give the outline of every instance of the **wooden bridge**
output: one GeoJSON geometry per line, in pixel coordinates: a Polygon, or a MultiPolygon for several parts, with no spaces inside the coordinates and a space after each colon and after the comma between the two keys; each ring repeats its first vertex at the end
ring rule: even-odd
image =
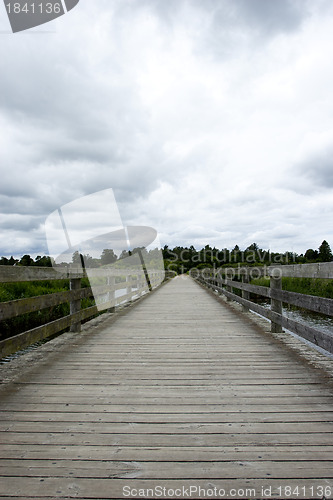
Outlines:
{"type": "MultiPolygon", "coordinates": [[[[181,276],[171,280],[120,313],[103,315],[84,326],[81,333],[70,332],[39,348],[26,364],[24,356],[13,361],[22,367],[11,382],[4,384],[2,391],[0,498],[39,499],[71,498],[86,499],[153,498],[235,498],[239,499],[288,498],[333,498],[333,393],[331,360],[293,340],[291,348],[283,339],[287,334],[269,332],[247,314],[243,314],[189,277],[181,276]]],[[[6,373],[6,365],[2,365],[2,373],[6,373]]]]}

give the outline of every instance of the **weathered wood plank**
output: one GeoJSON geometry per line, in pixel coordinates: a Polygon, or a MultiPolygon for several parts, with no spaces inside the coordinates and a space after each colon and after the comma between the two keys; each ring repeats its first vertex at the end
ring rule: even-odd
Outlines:
{"type": "MultiPolygon", "coordinates": [[[[34,343],[45,339],[69,327],[73,324],[77,324],[99,313],[97,306],[92,306],[82,310],[40,326],[12,337],[0,341],[0,359],[10,355],[29,346],[34,343]]],[[[38,310],[65,302],[69,300],[79,302],[80,299],[93,295],[90,287],[88,288],[68,291],[26,299],[21,299],[4,303],[0,303],[0,320],[19,316],[21,314],[38,310]]],[[[110,301],[104,302],[104,309],[109,309],[113,307],[124,303],[136,296],[138,291],[134,290],[110,301]]],[[[109,288],[104,286],[97,289],[99,293],[107,292],[109,288]]]]}
{"type": "Polygon", "coordinates": [[[331,422],[317,422],[314,431],[312,422],[262,422],[258,423],[252,422],[240,423],[234,422],[220,423],[208,423],[203,420],[202,422],[174,423],[159,422],[159,423],[148,422],[144,423],[104,422],[73,422],[53,421],[51,427],[49,422],[24,422],[8,421],[0,422],[0,434],[6,432],[14,433],[39,434],[51,432],[54,434],[62,434],[73,433],[101,435],[126,434],[157,434],[162,435],[166,434],[171,435],[181,434],[210,435],[215,434],[221,437],[228,436],[232,434],[278,434],[282,433],[297,434],[310,433],[314,434],[321,433],[328,433],[332,436],[333,426],[331,422]]]}
{"type": "MultiPolygon", "coordinates": [[[[87,277],[87,273],[83,270],[81,266],[76,266],[72,264],[64,267],[59,266],[55,267],[19,266],[0,266],[0,282],[42,281],[43,280],[56,280],[87,277]]],[[[89,276],[92,277],[121,276],[119,277],[133,276],[134,280],[143,278],[145,273],[140,269],[118,269],[114,266],[109,268],[105,267],[93,269],[89,269],[89,276]]],[[[152,272],[154,284],[158,283],[164,278],[165,274],[162,270],[160,271],[152,272]]]]}
{"type": "Polygon", "coordinates": [[[81,321],[94,315],[98,312],[96,307],[93,306],[78,312],[72,315],[68,315],[41,326],[35,328],[4,340],[0,341],[0,359],[10,355],[33,344],[49,337],[69,327],[73,323],[81,321]]]}
{"type": "MultiPolygon", "coordinates": [[[[75,394],[63,395],[63,404],[83,405],[92,404],[108,405],[106,404],[123,405],[129,404],[136,405],[140,404],[153,405],[161,405],[164,403],[172,406],[187,405],[192,405],[194,396],[196,396],[197,404],[202,405],[206,404],[210,406],[214,404],[224,405],[228,405],[237,400],[240,405],[258,406],[274,405],[287,405],[292,396],[299,405],[316,404],[325,404],[331,402],[332,395],[327,391],[321,395],[318,390],[314,395],[306,394],[306,390],[295,394],[292,390],[279,394],[277,390],[276,394],[270,395],[268,391],[261,396],[257,394],[253,395],[248,395],[236,391],[223,394],[216,396],[215,394],[205,397],[204,393],[199,396],[195,394],[195,391],[185,397],[184,394],[176,395],[171,394],[164,396],[160,394],[159,396],[151,395],[148,390],[145,394],[137,395],[122,393],[114,394],[110,392],[108,395],[99,395],[95,397],[85,393],[83,388],[82,393],[74,395],[75,394]]],[[[21,400],[22,404],[55,404],[59,399],[59,394],[54,394],[48,395],[46,391],[43,393],[28,393],[18,396],[18,392],[12,395],[10,399],[10,403],[17,403],[21,400]]]]}
{"type": "Polygon", "coordinates": [[[284,290],[271,290],[271,297],[292,305],[326,315],[333,316],[333,299],[326,298],[309,295],[301,294],[284,290]]]}
{"type": "Polygon", "coordinates": [[[84,289],[60,292],[22,299],[14,300],[6,302],[0,303],[0,321],[12,318],[24,314],[37,311],[63,303],[88,297],[92,295],[91,288],[82,288],[84,289]]]}
{"type": "Polygon", "coordinates": [[[313,413],[322,412],[333,411],[333,402],[329,399],[322,402],[312,399],[305,402],[301,400],[297,399],[298,403],[290,403],[290,397],[274,404],[270,399],[267,404],[261,407],[260,404],[251,404],[247,401],[239,402],[232,401],[225,404],[211,404],[203,402],[202,404],[169,404],[163,403],[150,405],[143,403],[132,404],[131,402],[120,404],[109,403],[89,404],[83,404],[60,402],[33,403],[29,400],[23,402],[17,401],[3,402],[1,410],[4,414],[11,411],[19,413],[20,411],[33,412],[39,412],[42,416],[44,412],[53,412],[78,413],[78,414],[91,412],[96,413],[102,412],[108,415],[121,412],[130,413],[147,414],[189,414],[206,413],[218,415],[231,413],[248,414],[274,413],[283,415],[291,412],[295,414],[299,412],[313,413]]]}
{"type": "Polygon", "coordinates": [[[303,422],[329,422],[333,423],[333,411],[314,411],[311,407],[311,411],[307,411],[294,406],[290,411],[289,408],[283,410],[276,408],[270,412],[266,411],[248,412],[242,411],[238,412],[232,411],[206,411],[185,413],[183,412],[176,413],[168,412],[166,408],[158,413],[154,407],[154,412],[134,411],[132,407],[129,407],[127,412],[119,411],[112,412],[109,407],[108,412],[60,411],[46,411],[44,406],[41,410],[35,411],[3,411],[2,416],[2,425],[6,422],[75,422],[106,423],[176,423],[180,424],[189,423],[254,423],[266,422],[264,423],[303,422]]]}
{"type": "MultiPolygon", "coordinates": [[[[85,386],[112,385],[120,385],[127,384],[131,382],[137,386],[161,386],[192,387],[206,387],[215,386],[220,380],[222,373],[204,375],[199,379],[193,375],[181,381],[177,377],[177,373],[173,378],[169,378],[169,376],[161,377],[156,369],[156,378],[153,384],[150,379],[140,379],[140,375],[123,378],[119,378],[119,373],[115,370],[113,375],[108,371],[107,375],[100,372],[97,374],[87,374],[83,377],[70,373],[71,380],[70,385],[81,383],[85,386]],[[110,376],[112,376],[112,382],[110,382],[110,376]]],[[[270,373],[268,378],[265,379],[265,383],[269,385],[288,385],[288,383],[297,384],[304,384],[304,377],[297,375],[284,376],[282,379],[277,372],[273,378],[270,373]]],[[[258,378],[258,374],[252,374],[246,375],[246,370],[242,373],[236,373],[232,381],[228,383],[228,386],[234,386],[239,384],[244,385],[262,385],[262,383],[258,378]]],[[[35,379],[34,385],[43,385],[50,384],[62,386],[64,383],[64,378],[56,377],[41,379],[35,379]]],[[[307,383],[309,386],[314,385],[319,383],[316,378],[309,376],[307,383]]],[[[21,384],[29,384],[28,381],[21,384]]]]}
{"type": "MultiPolygon", "coordinates": [[[[255,285],[228,280],[226,280],[222,283],[230,287],[242,290],[268,298],[271,298],[279,300],[283,302],[326,315],[333,316],[333,299],[287,291],[283,290],[272,289],[268,287],[255,285]]],[[[221,280],[208,279],[207,282],[214,288],[218,288],[221,292],[221,280]]]]}
{"type": "Polygon", "coordinates": [[[265,478],[244,480],[223,478],[223,473],[220,478],[212,480],[197,479],[194,484],[193,479],[168,479],[167,481],[138,479],[130,482],[130,477],[126,479],[118,479],[83,478],[79,479],[46,477],[41,483],[40,478],[24,478],[10,477],[6,479],[6,483],[0,486],[0,495],[8,494],[12,497],[22,497],[22,493],[25,492],[25,498],[32,498],[43,497],[49,500],[64,498],[111,500],[125,498],[159,498],[166,499],[177,494],[177,498],[189,498],[189,494],[194,499],[210,497],[215,494],[216,498],[236,499],[263,498],[281,499],[286,497],[285,491],[290,492],[287,497],[293,499],[310,499],[313,492],[320,499],[323,492],[326,498],[330,498],[333,485],[333,481],[313,478],[291,479],[272,479],[267,476],[265,478]]]}
{"type": "MultiPolygon", "coordinates": [[[[16,352],[21,349],[23,349],[34,343],[44,339],[60,331],[69,327],[73,318],[69,315],[42,326],[38,327],[5,340],[0,341],[0,359],[5,357],[16,352]]],[[[77,313],[76,317],[79,318],[80,317],[80,313],[77,313]]]]}
{"type": "Polygon", "coordinates": [[[272,322],[292,331],[301,337],[302,337],[330,353],[333,353],[333,334],[315,328],[288,318],[273,311],[269,310],[264,307],[249,300],[247,300],[223,288],[208,284],[207,286],[211,288],[216,288],[228,298],[241,304],[248,309],[249,309],[272,321],[272,322]]]}
{"type": "Polygon", "coordinates": [[[333,279],[333,262],[326,262],[324,263],[296,264],[288,265],[283,265],[279,266],[275,265],[267,267],[267,274],[271,276],[277,273],[281,273],[281,276],[291,277],[310,278],[333,279]]]}
{"type": "Polygon", "coordinates": [[[72,266],[55,268],[51,267],[37,267],[33,266],[29,267],[21,266],[0,266],[0,282],[19,282],[32,281],[55,280],[68,279],[78,277],[86,277],[86,274],[83,272],[81,267],[76,267],[72,266]]]}
{"type": "Polygon", "coordinates": [[[275,460],[288,461],[307,460],[311,455],[311,462],[326,460],[332,460],[333,445],[327,445],[319,447],[308,445],[271,445],[228,446],[224,444],[212,447],[206,446],[169,446],[152,448],[148,446],[120,446],[107,443],[103,446],[95,446],[84,443],[61,447],[55,444],[37,445],[27,445],[3,444],[1,448],[3,457],[2,461],[15,460],[17,464],[24,459],[24,464],[29,460],[42,460],[46,465],[51,460],[88,460],[92,461],[109,460],[125,461],[132,460],[157,460],[161,462],[168,461],[184,461],[189,462],[204,461],[208,462],[225,460],[223,461],[250,460],[260,461],[275,460]]]}
{"type": "MultiPolygon", "coordinates": [[[[0,476],[21,478],[26,477],[46,478],[51,477],[80,479],[81,478],[106,479],[110,478],[127,479],[161,479],[165,480],[169,479],[173,461],[169,462],[163,461],[110,461],[104,462],[79,460],[72,464],[67,461],[59,461],[45,464],[29,461],[24,465],[19,466],[19,461],[12,461],[8,464],[0,465],[0,476]]],[[[173,479],[237,479],[242,480],[249,479],[263,479],[273,475],[275,478],[288,479],[316,478],[320,477],[324,480],[332,478],[332,461],[321,460],[317,462],[299,461],[288,460],[289,467],[286,472],[285,465],[278,461],[262,461],[258,460],[236,461],[221,461],[214,461],[178,462],[176,471],[172,470],[173,479]]]]}
{"type": "MultiPolygon", "coordinates": [[[[231,277],[240,276],[248,274],[252,277],[251,278],[263,276],[279,276],[307,278],[333,279],[333,262],[326,262],[322,263],[297,264],[283,265],[276,264],[269,266],[265,265],[254,267],[239,266],[237,267],[225,267],[218,269],[217,275],[220,279],[224,276],[231,277]]],[[[193,272],[193,277],[197,278],[200,273],[193,272]]],[[[208,273],[212,271],[209,268],[208,273]]]]}
{"type": "Polygon", "coordinates": [[[332,444],[332,433],[328,432],[308,433],[230,433],[231,434],[183,433],[171,434],[158,432],[156,433],[112,433],[108,434],[80,433],[71,432],[70,434],[64,432],[58,433],[53,432],[51,427],[48,432],[43,433],[37,432],[21,433],[8,431],[1,433],[1,442],[4,444],[21,444],[44,445],[55,444],[63,446],[75,445],[79,442],[91,445],[100,446],[108,445],[131,446],[156,446],[160,447],[169,446],[238,446],[285,445],[310,445],[319,447],[332,444]]]}
{"type": "MultiPolygon", "coordinates": [[[[225,384],[218,386],[201,387],[195,386],[169,386],[164,383],[163,390],[163,397],[172,399],[184,397],[184,403],[188,398],[196,397],[199,399],[204,398],[208,401],[216,398],[219,400],[224,397],[256,398],[261,397],[272,397],[276,396],[285,397],[292,395],[295,397],[310,396],[315,397],[328,396],[333,396],[332,389],[328,388],[324,389],[321,384],[315,384],[311,385],[303,384],[283,384],[267,385],[262,378],[262,382],[257,384],[245,385],[238,384],[234,385],[225,384]]],[[[38,384],[33,386],[24,384],[20,386],[20,395],[22,398],[29,397],[54,397],[65,392],[66,396],[74,398],[79,397],[80,399],[83,393],[85,398],[92,398],[92,402],[101,397],[105,398],[109,397],[120,398],[156,398],[160,397],[161,390],[160,386],[152,385],[147,386],[143,385],[137,385],[132,382],[130,386],[126,384],[85,385],[81,383],[56,385],[49,384],[45,385],[38,384]]]]}
{"type": "Polygon", "coordinates": [[[250,284],[251,283],[245,283],[237,282],[229,280],[226,280],[226,284],[230,287],[236,288],[242,290],[255,294],[263,296],[267,298],[271,298],[271,291],[269,287],[262,286],[250,284]]]}
{"type": "MultiPolygon", "coordinates": [[[[191,281],[177,278],[114,322],[84,336],[80,335],[50,360],[30,370],[28,379],[18,380],[0,393],[2,402],[1,440],[0,495],[22,499],[33,498],[123,498],[124,487],[138,488],[207,486],[228,489],[222,498],[292,498],[281,493],[278,497],[278,488],[303,485],[306,493],[299,492],[294,498],[311,498],[309,487],[333,486],[332,456],[333,452],[333,398],[328,376],[251,324],[246,317],[238,316],[191,281]],[[272,488],[264,495],[262,487],[272,488]]],[[[203,498],[198,492],[193,498],[203,498]]]]}

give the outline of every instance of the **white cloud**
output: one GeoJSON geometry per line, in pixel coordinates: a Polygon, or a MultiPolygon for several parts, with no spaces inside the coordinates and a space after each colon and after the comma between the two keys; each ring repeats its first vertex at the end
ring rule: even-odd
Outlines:
{"type": "Polygon", "coordinates": [[[113,187],[124,224],[153,226],[160,232],[162,244],[215,245],[220,248],[238,245],[242,248],[255,241],[262,246],[283,251],[291,249],[302,252],[326,239],[333,244],[332,170],[330,160],[333,135],[333,70],[331,65],[333,12],[330,2],[289,0],[270,2],[263,0],[199,0],[161,1],[101,0],[98,4],[81,2],[68,14],[57,20],[55,33],[1,35],[0,57],[3,71],[0,83],[0,152],[1,186],[0,208],[1,254],[19,254],[46,249],[41,223],[53,210],[77,198],[109,187],[113,187]]]}

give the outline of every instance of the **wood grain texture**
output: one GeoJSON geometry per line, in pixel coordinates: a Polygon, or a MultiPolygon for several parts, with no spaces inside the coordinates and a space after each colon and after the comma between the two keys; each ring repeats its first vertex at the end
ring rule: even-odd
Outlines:
{"type": "MultiPolygon", "coordinates": [[[[81,310],[81,299],[93,296],[91,287],[81,289],[81,278],[86,275],[75,268],[69,267],[65,269],[61,268],[47,268],[12,266],[0,266],[0,282],[8,282],[53,279],[70,279],[70,291],[66,291],[4,302],[0,302],[0,321],[13,318],[27,313],[34,312],[69,302],[70,314],[48,323],[0,341],[0,359],[15,353],[49,337],[69,327],[70,331],[79,333],[81,329],[81,322],[99,313],[97,306],[92,306],[81,310]]],[[[109,285],[94,285],[94,295],[95,299],[100,295],[108,295],[107,299],[103,303],[103,309],[115,313],[115,307],[134,300],[142,295],[143,291],[147,291],[145,281],[140,273],[135,274],[129,271],[123,270],[121,275],[117,269],[113,274],[113,270],[94,269],[88,274],[98,276],[109,285]],[[114,293],[118,290],[127,290],[124,294],[117,297],[114,293]],[[116,283],[116,275],[121,281],[116,283]]],[[[164,272],[151,272],[151,289],[158,287],[164,278],[164,272]]]]}
{"type": "Polygon", "coordinates": [[[194,487],[192,498],[204,498],[197,488],[219,488],[225,490],[224,498],[265,498],[263,488],[270,488],[270,498],[282,498],[279,487],[305,488],[287,498],[311,498],[310,493],[333,492],[333,392],[331,379],[324,373],[228,307],[215,300],[190,278],[180,277],[174,279],[111,323],[84,335],[77,334],[71,345],[29,371],[29,377],[16,380],[1,392],[0,498],[48,498],[110,499],[125,498],[126,488],[132,489],[128,498],[139,498],[139,490],[146,492],[161,487],[167,490],[159,498],[168,498],[167,489],[182,489],[179,498],[188,498],[188,488],[194,487]]]}
{"type": "MultiPolygon", "coordinates": [[[[219,292],[226,296],[230,300],[236,301],[241,304],[245,310],[250,310],[255,312],[268,319],[272,322],[272,332],[281,332],[283,327],[295,333],[315,345],[325,350],[329,353],[333,353],[333,334],[308,325],[302,322],[296,321],[289,318],[280,313],[273,310],[273,308],[269,309],[252,301],[239,296],[229,290],[236,288],[243,289],[244,284],[233,281],[227,281],[228,285],[224,288],[215,284],[215,279],[205,279],[199,278],[198,280],[201,284],[219,292]]],[[[301,297],[302,294],[293,294],[291,303],[296,303],[295,296],[299,296],[298,303],[305,307],[310,301],[312,305],[310,309],[319,311],[322,302],[323,308],[328,307],[327,311],[331,314],[333,300],[316,297],[312,301],[311,296],[305,295],[305,301],[301,297]]],[[[282,290],[271,288],[268,294],[267,290],[263,295],[267,297],[270,296],[273,302],[279,303],[279,299],[288,301],[289,293],[282,290]]],[[[280,302],[280,308],[275,309],[282,311],[282,302],[280,302]]]]}

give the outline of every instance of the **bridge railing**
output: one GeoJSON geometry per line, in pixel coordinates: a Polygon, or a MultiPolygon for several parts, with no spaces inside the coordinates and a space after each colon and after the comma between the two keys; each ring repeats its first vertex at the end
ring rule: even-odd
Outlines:
{"type": "Polygon", "coordinates": [[[83,269],[72,266],[54,269],[49,267],[0,266],[0,283],[34,282],[58,280],[69,280],[69,290],[32,297],[24,298],[0,303],[0,328],[2,321],[10,320],[25,314],[43,310],[69,302],[69,314],[60,318],[29,330],[9,337],[0,341],[0,359],[56,334],[69,328],[73,332],[80,332],[82,322],[98,314],[99,310],[96,305],[81,309],[81,303],[83,299],[94,297],[96,300],[96,294],[102,297],[103,309],[113,313],[117,307],[133,300],[159,285],[164,278],[164,271],[149,272],[149,284],[145,272],[135,270],[113,269],[109,271],[95,269],[95,275],[101,282],[99,286],[94,285],[94,295],[90,286],[81,289],[82,279],[88,277],[83,269]]]}
{"type": "Polygon", "coordinates": [[[312,278],[333,279],[333,263],[318,263],[316,264],[308,264],[254,267],[222,268],[214,270],[208,268],[203,270],[193,270],[191,274],[196,279],[203,284],[219,293],[224,294],[228,300],[233,300],[241,304],[244,310],[251,310],[270,320],[272,332],[283,332],[282,328],[292,331],[301,337],[333,354],[333,333],[323,331],[285,316],[283,312],[282,304],[284,303],[333,317],[333,299],[287,291],[282,289],[282,277],[312,278]],[[254,302],[251,298],[250,293],[270,299],[270,309],[254,302]],[[251,279],[267,276],[270,280],[270,287],[250,284],[251,279]],[[234,293],[234,289],[239,290],[240,295],[234,293]]]}

